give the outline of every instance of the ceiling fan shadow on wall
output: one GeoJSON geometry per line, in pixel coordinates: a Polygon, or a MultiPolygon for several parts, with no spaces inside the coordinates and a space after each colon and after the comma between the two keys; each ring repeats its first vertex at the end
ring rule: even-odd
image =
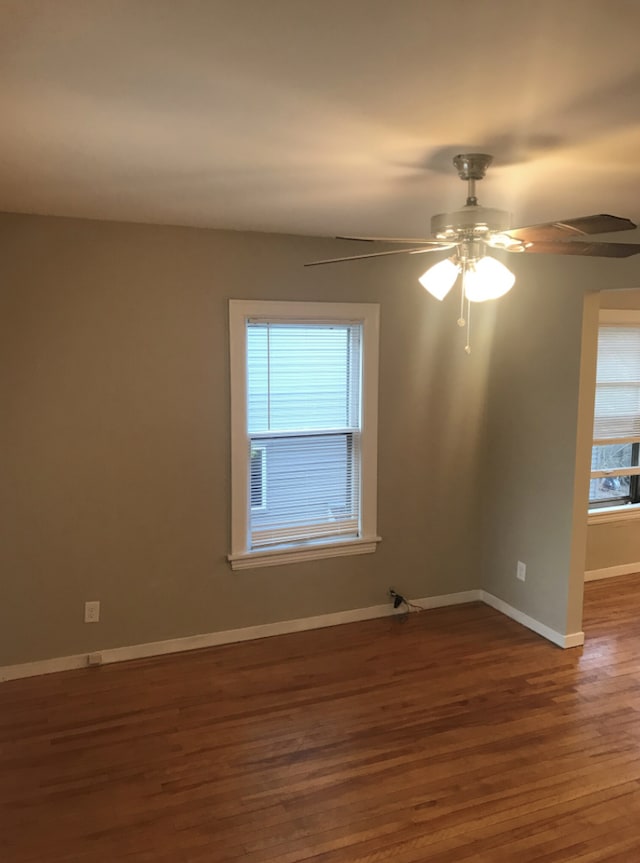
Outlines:
{"type": "Polygon", "coordinates": [[[461,294],[461,308],[458,326],[467,326],[466,352],[470,353],[469,335],[470,303],[495,299],[507,293],[515,283],[515,277],[507,267],[486,252],[492,248],[512,253],[554,254],[622,258],[640,253],[640,245],[575,239],[592,235],[636,229],[636,225],[629,219],[607,214],[591,215],[511,229],[509,212],[479,205],[476,195],[476,181],[483,179],[493,157],[483,153],[457,154],[452,161],[460,178],[468,184],[466,204],[460,210],[433,216],[431,220],[432,239],[368,237],[340,237],[336,238],[364,242],[410,245],[405,248],[310,262],[305,267],[400,254],[422,254],[453,249],[452,255],[429,268],[419,279],[424,288],[438,300],[444,300],[460,276],[461,294]],[[466,317],[464,311],[465,300],[467,305],[466,317]]]}

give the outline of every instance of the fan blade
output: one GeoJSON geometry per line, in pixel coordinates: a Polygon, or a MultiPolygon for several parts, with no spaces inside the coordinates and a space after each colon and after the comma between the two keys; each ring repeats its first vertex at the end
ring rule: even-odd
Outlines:
{"type": "Polygon", "coordinates": [[[305,267],[334,263],[391,255],[404,254],[420,254],[448,249],[454,247],[456,244],[438,244],[438,247],[418,248],[412,248],[397,250],[386,251],[347,257],[309,262],[304,264],[305,267]]]}
{"type": "Polygon", "coordinates": [[[511,250],[516,252],[521,251],[530,253],[574,255],[622,258],[640,254],[640,244],[605,243],[577,241],[548,241],[546,242],[528,242],[522,247],[511,250]]]}
{"type": "Polygon", "coordinates": [[[377,242],[393,244],[394,243],[409,243],[417,245],[427,245],[438,246],[442,248],[450,245],[437,240],[430,240],[415,238],[402,238],[372,237],[353,237],[339,236],[334,239],[367,242],[377,242]]]}
{"type": "Polygon", "coordinates": [[[638,227],[630,220],[626,218],[604,214],[600,214],[516,228],[503,232],[509,237],[526,242],[541,242],[563,240],[573,236],[600,234],[634,229],[638,227]]]}

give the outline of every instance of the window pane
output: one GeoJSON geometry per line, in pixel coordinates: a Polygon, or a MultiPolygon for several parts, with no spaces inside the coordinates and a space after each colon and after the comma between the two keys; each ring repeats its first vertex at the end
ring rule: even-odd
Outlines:
{"type": "MultiPolygon", "coordinates": [[[[618,470],[628,467],[637,466],[640,447],[636,444],[627,443],[625,444],[597,445],[592,448],[591,470],[618,470]]],[[[615,476],[595,477],[591,479],[589,499],[591,503],[599,503],[620,504],[631,502],[632,484],[630,476],[615,476]]]]}
{"type": "Polygon", "coordinates": [[[622,504],[630,502],[630,476],[622,476],[620,477],[605,477],[595,478],[590,481],[590,488],[589,497],[590,503],[599,503],[622,504]]]}
{"type": "Polygon", "coordinates": [[[357,536],[358,529],[359,491],[357,441],[351,433],[279,438],[264,438],[259,441],[260,447],[264,447],[268,480],[263,510],[251,512],[251,532],[253,545],[282,542],[308,534],[313,537],[343,535],[347,532],[357,536]]]}
{"type": "Polygon", "coordinates": [[[622,381],[631,381],[640,382],[640,326],[603,325],[599,327],[598,342],[597,383],[614,383],[622,381]]]}
{"type": "Polygon", "coordinates": [[[599,445],[593,447],[592,454],[591,470],[617,469],[633,466],[633,444],[629,443],[625,444],[599,445]]]}
{"type": "Polygon", "coordinates": [[[360,325],[249,324],[247,332],[248,362],[248,427],[250,432],[351,428],[359,425],[360,359],[360,325]]]}
{"type": "Polygon", "coordinates": [[[631,438],[640,438],[640,327],[636,326],[603,325],[599,327],[596,390],[594,417],[594,439],[631,438]]]}

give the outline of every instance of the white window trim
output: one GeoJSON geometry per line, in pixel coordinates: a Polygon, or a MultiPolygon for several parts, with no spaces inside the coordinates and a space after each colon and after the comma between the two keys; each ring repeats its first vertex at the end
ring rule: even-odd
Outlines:
{"type": "MultiPolygon", "coordinates": [[[[621,505],[592,507],[588,511],[588,525],[640,519],[640,504],[623,504],[621,505]]],[[[640,310],[600,309],[598,325],[640,325],[640,310]]]]}
{"type": "Polygon", "coordinates": [[[377,534],[377,456],[379,306],[375,304],[331,303],[240,300],[229,300],[231,401],[231,553],[227,556],[233,570],[356,554],[373,553],[381,539],[377,534]],[[355,539],[308,541],[294,546],[255,551],[249,549],[248,451],[247,408],[246,323],[248,319],[261,317],[283,321],[361,322],[363,327],[363,370],[361,460],[361,536],[355,539]]]}
{"type": "Polygon", "coordinates": [[[617,522],[629,520],[640,519],[640,504],[624,504],[618,506],[593,508],[589,510],[588,517],[588,525],[612,522],[617,522]]]}
{"type": "Polygon", "coordinates": [[[640,310],[626,310],[602,309],[599,313],[599,325],[629,325],[640,324],[640,310]]]}

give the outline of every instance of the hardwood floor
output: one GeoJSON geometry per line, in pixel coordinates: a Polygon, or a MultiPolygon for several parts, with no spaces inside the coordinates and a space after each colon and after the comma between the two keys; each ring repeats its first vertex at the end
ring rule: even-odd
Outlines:
{"type": "Polygon", "coordinates": [[[640,860],[640,575],[586,584],[585,647],[563,651],[480,603],[413,614],[405,623],[384,619],[172,656],[10,682],[0,685],[0,859],[5,863],[115,863],[121,861],[164,863],[413,863],[529,863],[633,863],[640,860]]]}

